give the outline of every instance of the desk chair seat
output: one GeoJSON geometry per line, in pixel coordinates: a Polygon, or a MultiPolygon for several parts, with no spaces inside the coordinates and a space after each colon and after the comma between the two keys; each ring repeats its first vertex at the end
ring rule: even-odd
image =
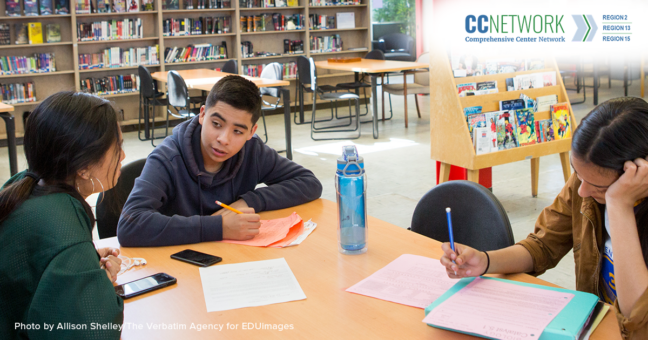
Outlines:
{"type": "MultiPolygon", "coordinates": [[[[407,83],[407,94],[430,94],[429,86],[426,86],[414,83],[407,83]]],[[[385,84],[384,87],[385,92],[388,92],[395,95],[405,95],[405,91],[404,84],[385,84]]],[[[420,112],[419,115],[420,118],[420,112]]]]}
{"type": "Polygon", "coordinates": [[[452,218],[454,241],[474,248],[481,251],[501,249],[513,245],[514,241],[511,225],[505,210],[499,201],[488,189],[474,182],[458,180],[443,183],[428,191],[421,199],[415,208],[410,229],[420,234],[442,242],[449,242],[449,236],[445,209],[450,206],[452,218]]]}

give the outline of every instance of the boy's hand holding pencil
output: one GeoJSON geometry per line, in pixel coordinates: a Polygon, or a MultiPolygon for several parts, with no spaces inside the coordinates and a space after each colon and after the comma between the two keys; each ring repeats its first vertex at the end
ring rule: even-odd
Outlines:
{"type": "MultiPolygon", "coordinates": [[[[219,201],[216,201],[217,204],[224,208],[222,214],[222,223],[223,239],[242,240],[248,240],[254,238],[259,233],[260,223],[260,216],[256,214],[253,208],[242,208],[238,209],[229,206],[219,201]]],[[[214,215],[219,215],[215,213],[214,215]]]]}

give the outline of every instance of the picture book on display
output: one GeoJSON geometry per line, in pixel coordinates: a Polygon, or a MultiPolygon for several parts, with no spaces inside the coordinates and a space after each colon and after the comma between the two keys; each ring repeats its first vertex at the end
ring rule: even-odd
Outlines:
{"type": "Polygon", "coordinates": [[[498,92],[497,85],[497,81],[484,81],[486,82],[482,82],[476,83],[476,92],[479,92],[483,94],[490,93],[496,93],[498,92]]]}
{"type": "Polygon", "coordinates": [[[542,143],[552,141],[554,140],[553,129],[553,124],[551,119],[536,121],[536,125],[537,143],[542,143]]]}
{"type": "Polygon", "coordinates": [[[15,44],[21,45],[23,44],[27,44],[29,43],[28,36],[28,27],[27,23],[19,23],[14,26],[16,35],[15,44]]]}
{"type": "Polygon", "coordinates": [[[163,9],[171,10],[175,10],[179,9],[179,0],[164,0],[163,3],[164,7],[163,9]]]}
{"type": "Polygon", "coordinates": [[[59,14],[64,15],[70,14],[70,9],[69,0],[54,0],[55,8],[55,14],[59,14]]]}
{"type": "Polygon", "coordinates": [[[110,13],[111,11],[110,0],[97,0],[97,12],[100,13],[110,13]]]}
{"type": "Polygon", "coordinates": [[[28,36],[29,44],[41,44],[43,43],[43,39],[42,24],[39,22],[31,22],[29,23],[28,24],[28,36]]]}
{"type": "Polygon", "coordinates": [[[469,132],[471,136],[471,140],[473,136],[473,131],[475,128],[486,127],[485,115],[483,114],[473,114],[468,116],[467,117],[467,121],[469,132]]]}
{"type": "Polygon", "coordinates": [[[25,16],[38,16],[39,14],[39,10],[38,1],[36,0],[24,0],[24,10],[25,16]]]}
{"type": "Polygon", "coordinates": [[[525,108],[533,109],[534,112],[537,112],[537,104],[536,100],[532,99],[523,93],[520,95],[520,99],[524,100],[525,104],[525,108]]]}
{"type": "Polygon", "coordinates": [[[476,83],[472,82],[474,83],[470,83],[458,84],[457,87],[458,92],[459,96],[466,96],[468,92],[469,93],[474,93],[475,90],[476,92],[476,83]]]}
{"type": "Polygon", "coordinates": [[[40,0],[40,15],[49,15],[53,14],[53,0],[40,0]]]}
{"type": "Polygon", "coordinates": [[[498,150],[512,149],[518,146],[517,131],[517,125],[515,117],[515,111],[509,110],[511,111],[501,111],[498,117],[496,131],[497,129],[497,144],[498,150]]]}
{"type": "Polygon", "coordinates": [[[522,99],[513,99],[515,100],[510,100],[500,101],[500,110],[514,110],[526,108],[526,104],[524,100],[522,99]]]}
{"type": "Polygon", "coordinates": [[[475,151],[477,155],[488,153],[491,151],[491,142],[490,137],[489,128],[485,127],[475,127],[473,131],[473,138],[475,151]]]}
{"type": "Polygon", "coordinates": [[[47,24],[46,27],[46,39],[47,43],[61,42],[61,39],[60,24],[47,24]]]}
{"type": "Polygon", "coordinates": [[[140,8],[139,0],[126,0],[126,2],[128,6],[128,12],[139,12],[140,8]]]}
{"type": "Polygon", "coordinates": [[[463,109],[466,116],[469,115],[479,113],[483,112],[482,111],[482,106],[475,106],[473,107],[467,107],[463,109]]]}
{"type": "Polygon", "coordinates": [[[153,0],[142,0],[142,7],[143,11],[153,11],[154,9],[154,7],[153,0]]]}
{"type": "Polygon", "coordinates": [[[556,74],[553,70],[549,72],[535,73],[529,74],[519,75],[513,78],[514,82],[514,86],[515,90],[524,90],[534,88],[541,88],[547,86],[556,86],[556,74]]]}
{"type": "Polygon", "coordinates": [[[21,16],[21,7],[20,0],[5,0],[5,12],[6,16],[21,16]]]}
{"type": "Polygon", "coordinates": [[[6,24],[2,23],[4,24],[0,24],[0,45],[10,45],[11,43],[11,29],[10,24],[6,24]]]}
{"type": "Polygon", "coordinates": [[[544,59],[540,58],[532,58],[526,60],[526,69],[527,71],[534,70],[540,70],[544,69],[544,59]]]}
{"type": "Polygon", "coordinates": [[[532,145],[536,143],[535,119],[533,109],[521,109],[516,111],[517,128],[518,142],[519,146],[532,145]]]}
{"type": "MultiPolygon", "coordinates": [[[[113,0],[113,11],[116,13],[121,13],[126,12],[126,0],[113,0]]],[[[130,0],[128,0],[128,1],[132,1],[130,0]]]]}
{"type": "Polygon", "coordinates": [[[556,140],[571,138],[571,123],[568,104],[566,103],[559,103],[561,104],[556,104],[551,107],[552,117],[553,122],[554,136],[556,140]]]}
{"type": "Polygon", "coordinates": [[[493,112],[488,112],[484,113],[487,129],[488,127],[488,133],[489,137],[488,137],[490,149],[488,152],[493,152],[498,151],[497,140],[497,123],[499,116],[502,112],[500,111],[495,111],[493,112]]]}
{"type": "Polygon", "coordinates": [[[537,106],[537,112],[551,111],[550,110],[552,105],[556,104],[558,103],[558,99],[557,95],[549,95],[545,96],[541,96],[536,98],[537,106]]]}

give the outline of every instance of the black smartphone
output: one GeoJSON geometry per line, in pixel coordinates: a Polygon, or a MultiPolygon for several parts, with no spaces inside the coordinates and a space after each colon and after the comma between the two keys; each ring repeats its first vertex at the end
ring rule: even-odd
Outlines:
{"type": "Polygon", "coordinates": [[[207,254],[188,249],[171,255],[171,258],[182,261],[190,263],[202,267],[207,267],[222,261],[222,258],[217,256],[207,254]]]}
{"type": "Polygon", "coordinates": [[[125,299],[131,298],[148,292],[172,285],[176,283],[177,279],[165,273],[159,273],[146,277],[120,285],[115,286],[115,290],[118,295],[125,299]]]}

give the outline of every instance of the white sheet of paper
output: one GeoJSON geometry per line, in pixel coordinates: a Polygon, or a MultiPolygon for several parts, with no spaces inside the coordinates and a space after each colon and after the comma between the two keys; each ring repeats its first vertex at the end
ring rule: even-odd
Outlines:
{"type": "Polygon", "coordinates": [[[574,294],[531,287],[523,286],[511,283],[477,277],[465,287],[440,304],[426,316],[423,322],[463,332],[473,333],[489,337],[501,339],[519,340],[538,339],[547,326],[573,298],[574,294]]]}
{"type": "Polygon", "coordinates": [[[285,247],[298,245],[300,244],[308,237],[317,226],[318,225],[310,220],[304,223],[304,230],[301,235],[290,244],[285,247]]]}
{"type": "Polygon", "coordinates": [[[416,255],[404,254],[370,276],[349,288],[345,291],[420,308],[425,308],[455,284],[459,280],[449,278],[444,267],[438,260],[416,255]]]}
{"type": "Polygon", "coordinates": [[[284,258],[277,259],[221,265],[204,268],[199,268],[207,308],[208,312],[220,311],[292,301],[307,299],[294,275],[284,258]]]}

